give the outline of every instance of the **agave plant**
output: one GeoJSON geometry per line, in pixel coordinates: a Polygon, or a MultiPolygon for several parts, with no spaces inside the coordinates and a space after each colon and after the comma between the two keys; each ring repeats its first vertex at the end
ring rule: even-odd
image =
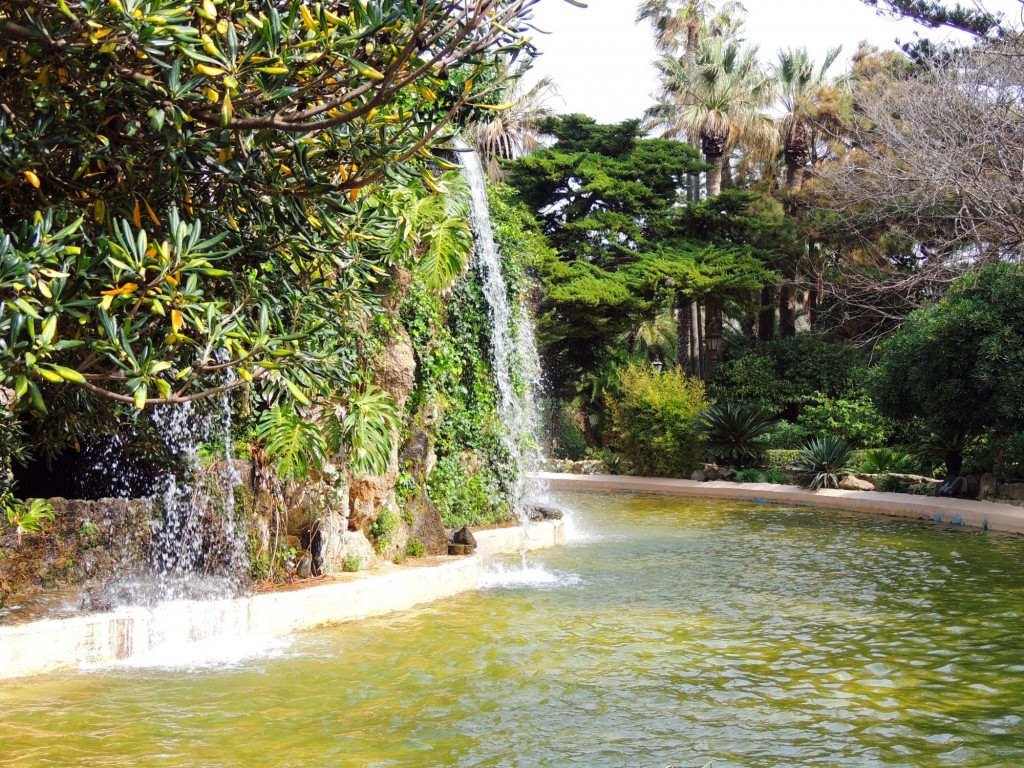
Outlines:
{"type": "Polygon", "coordinates": [[[744,405],[709,406],[697,417],[698,423],[697,432],[705,437],[711,454],[717,458],[742,466],[750,465],[760,458],[770,446],[770,433],[775,424],[762,409],[744,405]]]}
{"type": "Polygon", "coordinates": [[[808,480],[808,487],[812,490],[823,488],[837,488],[839,484],[839,476],[853,471],[850,464],[853,449],[844,439],[833,435],[824,435],[811,439],[800,451],[794,466],[808,480]]]}

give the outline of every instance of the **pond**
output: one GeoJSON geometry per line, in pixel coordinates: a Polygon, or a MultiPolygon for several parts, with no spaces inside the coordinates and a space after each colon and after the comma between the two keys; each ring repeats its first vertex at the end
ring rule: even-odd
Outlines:
{"type": "Polygon", "coordinates": [[[567,547],[536,554],[531,572],[491,565],[490,587],[401,615],[314,631],[246,654],[241,640],[234,662],[174,667],[114,668],[0,684],[0,766],[292,767],[561,766],[739,767],[762,766],[1021,766],[1024,760],[1024,538],[944,528],[922,522],[836,512],[649,496],[560,494],[574,513],[575,535],[567,547]]]}

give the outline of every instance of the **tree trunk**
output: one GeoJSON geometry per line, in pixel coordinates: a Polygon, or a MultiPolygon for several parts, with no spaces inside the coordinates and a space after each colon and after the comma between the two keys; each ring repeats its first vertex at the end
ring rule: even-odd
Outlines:
{"type": "Polygon", "coordinates": [[[783,338],[789,338],[796,335],[796,317],[795,298],[792,286],[788,283],[784,283],[779,290],[779,335],[783,338]]]}
{"type": "Polygon", "coordinates": [[[705,304],[706,353],[705,378],[709,378],[714,372],[722,357],[723,337],[723,309],[721,301],[716,298],[709,298],[705,304]]]}
{"type": "Polygon", "coordinates": [[[758,340],[765,342],[771,341],[775,338],[776,330],[776,287],[773,285],[767,285],[762,288],[760,301],[761,301],[762,308],[758,315],[758,340]]]}
{"type": "Polygon", "coordinates": [[[692,372],[691,348],[690,343],[691,301],[686,300],[682,293],[678,293],[676,301],[677,343],[677,365],[684,370],[692,372]]]}
{"type": "Polygon", "coordinates": [[[692,203],[698,203],[700,200],[700,179],[698,173],[687,174],[686,189],[686,194],[687,202],[692,203]]]}
{"type": "MultiPolygon", "coordinates": [[[[753,340],[757,340],[757,333],[758,317],[756,312],[752,308],[751,312],[744,316],[740,321],[740,328],[743,335],[746,339],[753,340]]],[[[755,290],[749,293],[749,302],[752,307],[757,306],[759,299],[759,292],[755,290]]]]}
{"type": "Polygon", "coordinates": [[[729,155],[728,153],[722,157],[722,168],[721,189],[731,189],[735,187],[732,175],[732,168],[729,155]]]}
{"type": "Polygon", "coordinates": [[[711,166],[706,173],[706,193],[709,198],[717,195],[721,192],[722,184],[723,155],[706,155],[705,158],[707,163],[711,166]]]}
{"type": "Polygon", "coordinates": [[[803,164],[792,161],[787,161],[786,166],[786,184],[793,192],[801,192],[805,176],[805,169],[803,164]]]}
{"type": "Polygon", "coordinates": [[[699,302],[694,301],[691,306],[692,308],[692,319],[691,334],[694,365],[694,374],[699,378],[703,379],[705,375],[705,362],[703,332],[701,322],[701,307],[699,302]]]}

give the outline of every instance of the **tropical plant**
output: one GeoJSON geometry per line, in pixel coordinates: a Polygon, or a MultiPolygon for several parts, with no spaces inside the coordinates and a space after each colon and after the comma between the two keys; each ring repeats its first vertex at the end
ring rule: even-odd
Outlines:
{"type": "Polygon", "coordinates": [[[542,121],[553,114],[548,102],[558,94],[554,81],[549,77],[542,77],[525,91],[521,82],[526,68],[522,68],[509,81],[501,95],[506,104],[510,105],[507,109],[483,113],[467,124],[465,132],[480,155],[481,162],[490,181],[501,182],[506,177],[499,161],[516,159],[535,151],[540,145],[539,141],[542,121]]]}
{"type": "Polygon", "coordinates": [[[45,530],[45,525],[55,520],[52,505],[48,500],[40,499],[35,499],[26,504],[14,498],[10,490],[0,490],[0,512],[4,513],[0,519],[0,535],[11,529],[16,532],[19,543],[25,534],[40,533],[45,530]]]}
{"type": "Polygon", "coordinates": [[[852,447],[842,438],[832,435],[825,435],[811,439],[800,451],[794,466],[797,471],[801,473],[803,481],[812,490],[823,488],[836,488],[839,484],[840,475],[849,474],[852,470],[850,466],[852,454],[852,447]]]}
{"type": "Polygon", "coordinates": [[[747,466],[759,460],[770,446],[769,437],[775,424],[765,412],[755,407],[731,404],[710,406],[698,415],[697,433],[703,437],[711,454],[717,458],[742,466],[747,466]]]}
{"type": "Polygon", "coordinates": [[[775,468],[770,468],[764,471],[765,481],[774,484],[784,484],[788,482],[787,475],[781,469],[775,468]]]}
{"type": "Polygon", "coordinates": [[[372,384],[366,384],[361,389],[350,395],[346,404],[346,412],[341,422],[341,437],[349,452],[350,465],[355,473],[368,475],[383,474],[390,463],[400,422],[400,414],[390,394],[372,384]]]}
{"type": "Polygon", "coordinates": [[[915,463],[914,457],[910,454],[895,449],[883,447],[864,451],[859,471],[869,474],[903,473],[912,471],[915,463]]]}
{"type": "Polygon", "coordinates": [[[803,185],[805,169],[811,160],[820,133],[837,130],[843,121],[835,96],[829,92],[831,84],[827,74],[838,58],[842,48],[836,47],[828,51],[820,68],[816,68],[806,49],[801,48],[780,51],[777,62],[772,66],[772,73],[776,81],[783,113],[779,127],[786,172],[786,185],[798,193],[803,185]]]}
{"type": "Polygon", "coordinates": [[[317,469],[328,459],[330,449],[321,429],[315,422],[300,414],[291,402],[281,404],[264,412],[257,423],[255,434],[265,447],[267,457],[273,464],[279,477],[285,480],[300,480],[308,477],[311,469],[317,469]]]}
{"type": "Polygon", "coordinates": [[[774,95],[774,81],[760,70],[755,48],[744,47],[739,41],[705,37],[692,60],[665,54],[656,64],[661,82],[658,104],[647,112],[650,127],[662,127],[666,136],[683,136],[699,146],[709,167],[706,176],[706,194],[713,197],[721,191],[723,166],[728,152],[741,140],[755,153],[771,157],[778,145],[778,133],[773,122],[763,111],[774,95]]]}

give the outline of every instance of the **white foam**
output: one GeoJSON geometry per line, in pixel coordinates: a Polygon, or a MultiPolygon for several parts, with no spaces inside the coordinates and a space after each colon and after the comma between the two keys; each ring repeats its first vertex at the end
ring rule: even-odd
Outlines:
{"type": "Polygon", "coordinates": [[[581,580],[578,574],[562,572],[551,572],[542,566],[531,564],[502,565],[497,563],[487,565],[482,575],[480,589],[505,588],[556,588],[578,584],[581,580]]]}
{"type": "Polygon", "coordinates": [[[195,642],[170,643],[156,647],[144,654],[130,657],[121,662],[120,666],[137,669],[170,669],[191,671],[214,668],[233,668],[246,661],[258,658],[276,658],[282,656],[291,644],[291,638],[253,635],[219,635],[195,642]]]}

